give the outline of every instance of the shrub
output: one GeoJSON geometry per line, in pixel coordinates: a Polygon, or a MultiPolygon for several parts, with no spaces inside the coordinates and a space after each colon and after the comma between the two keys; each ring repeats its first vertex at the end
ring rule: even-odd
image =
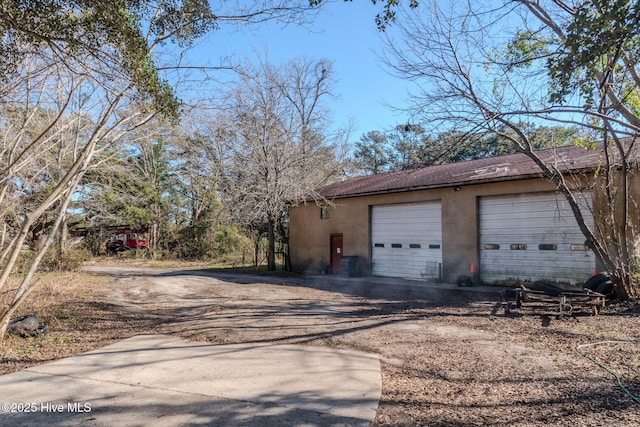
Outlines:
{"type": "Polygon", "coordinates": [[[85,248],[79,247],[74,247],[61,252],[58,247],[49,251],[44,257],[40,266],[40,271],[76,271],[81,264],[91,258],[91,252],[85,248]]]}

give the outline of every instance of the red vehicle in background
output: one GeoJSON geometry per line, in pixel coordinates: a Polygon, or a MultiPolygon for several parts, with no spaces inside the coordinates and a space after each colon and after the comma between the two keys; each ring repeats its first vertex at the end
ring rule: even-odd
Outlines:
{"type": "Polygon", "coordinates": [[[115,254],[118,252],[129,250],[135,251],[140,250],[148,250],[148,241],[142,238],[141,234],[147,231],[143,229],[136,229],[120,228],[115,230],[115,234],[106,242],[106,250],[107,254],[115,254]]]}

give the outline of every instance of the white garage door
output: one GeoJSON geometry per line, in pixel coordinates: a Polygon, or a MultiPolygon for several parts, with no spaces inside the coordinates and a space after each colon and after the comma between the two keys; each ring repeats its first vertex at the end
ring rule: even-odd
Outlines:
{"type": "MultiPolygon", "coordinates": [[[[481,279],[488,283],[496,283],[523,280],[530,281],[543,280],[548,282],[578,284],[583,282],[591,276],[595,267],[595,254],[584,246],[585,239],[565,198],[560,193],[538,193],[495,197],[484,197],[480,199],[480,245],[481,279]]],[[[583,210],[588,227],[593,227],[593,217],[586,206],[583,210]]],[[[589,201],[585,203],[591,206],[590,195],[586,195],[589,201]]]]}
{"type": "Polygon", "coordinates": [[[441,202],[433,202],[377,206],[372,207],[371,217],[372,253],[372,274],[380,276],[420,279],[439,279],[442,260],[442,233],[441,202]]]}

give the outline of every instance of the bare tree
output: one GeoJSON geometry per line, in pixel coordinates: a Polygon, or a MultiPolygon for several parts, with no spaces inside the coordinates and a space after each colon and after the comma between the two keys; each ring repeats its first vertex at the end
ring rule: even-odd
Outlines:
{"type": "Polygon", "coordinates": [[[324,104],[329,100],[333,73],[331,63],[325,60],[317,61],[298,59],[278,67],[265,60],[257,66],[246,64],[239,69],[240,79],[228,97],[229,101],[225,114],[227,126],[218,133],[227,143],[227,160],[223,190],[231,200],[237,218],[245,223],[265,228],[268,238],[268,269],[275,270],[275,230],[278,223],[285,218],[287,207],[318,196],[314,191],[334,177],[339,169],[342,155],[342,141],[328,132],[328,113],[324,104]]]}
{"type": "Polygon", "coordinates": [[[631,184],[634,146],[639,133],[640,116],[637,111],[638,87],[637,25],[629,24],[638,8],[617,10],[606,2],[586,0],[577,2],[516,0],[505,2],[503,6],[480,2],[456,3],[446,10],[439,2],[422,2],[421,7],[398,18],[397,34],[388,34],[386,63],[401,77],[417,82],[411,112],[435,129],[454,128],[468,135],[493,132],[530,157],[566,197],[588,244],[618,281],[616,291],[621,298],[637,295],[638,289],[631,282],[632,273],[637,272],[639,259],[630,247],[637,239],[636,229],[630,225],[632,199],[629,192],[631,184]],[[616,208],[605,216],[609,220],[593,229],[587,226],[583,217],[587,204],[583,202],[584,179],[564,176],[557,164],[544,161],[536,154],[528,126],[546,123],[580,127],[593,135],[588,141],[583,138],[576,142],[586,145],[597,140],[602,140],[605,154],[599,173],[604,175],[605,186],[598,189],[608,199],[604,206],[616,208]],[[612,35],[597,37],[599,46],[586,55],[584,43],[590,35],[597,36],[611,28],[612,35]],[[609,27],[603,23],[613,16],[620,18],[609,27]]]}
{"type": "Polygon", "coordinates": [[[35,257],[27,273],[22,277],[20,285],[11,291],[12,296],[0,313],[0,336],[4,335],[9,318],[31,289],[31,279],[44,255],[53,242],[58,229],[63,222],[76,187],[89,167],[97,166],[91,162],[95,155],[110,145],[117,143],[127,132],[149,120],[154,112],[140,108],[121,114],[121,105],[139,104],[133,97],[132,85],[113,72],[109,87],[92,74],[91,63],[75,64],[83,73],[71,74],[68,69],[69,63],[62,65],[54,61],[43,60],[41,56],[33,59],[18,77],[28,90],[15,90],[11,104],[16,110],[16,125],[3,127],[6,154],[3,159],[0,191],[8,198],[19,201],[20,210],[13,215],[14,238],[3,254],[3,268],[0,277],[0,289],[5,287],[25,241],[32,230],[47,215],[51,220],[50,227],[43,227],[44,244],[35,246],[35,257]]]}
{"type": "Polygon", "coordinates": [[[303,0],[292,2],[247,2],[237,9],[238,4],[221,3],[213,12],[208,2],[196,1],[172,2],[172,7],[149,1],[121,3],[74,1],[71,7],[59,2],[44,0],[33,3],[18,0],[3,3],[0,30],[4,33],[0,48],[3,54],[0,69],[3,85],[0,95],[2,154],[0,161],[0,215],[14,231],[11,240],[3,250],[0,289],[4,303],[0,311],[0,340],[3,336],[10,317],[32,288],[31,279],[45,253],[53,242],[78,185],[88,170],[101,165],[100,155],[121,142],[124,136],[151,120],[159,112],[173,119],[177,117],[179,103],[170,84],[160,74],[176,70],[175,63],[158,63],[158,54],[164,49],[164,60],[172,59],[166,52],[182,50],[196,37],[223,22],[245,23],[275,18],[285,22],[295,21],[317,6],[303,0]],[[43,243],[37,247],[32,264],[16,288],[5,290],[26,238],[40,223],[42,227],[43,243]]]}

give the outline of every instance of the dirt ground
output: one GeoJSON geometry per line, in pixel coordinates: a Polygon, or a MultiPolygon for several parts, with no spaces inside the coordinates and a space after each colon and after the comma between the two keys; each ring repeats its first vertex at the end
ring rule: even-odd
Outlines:
{"type": "Polygon", "coordinates": [[[261,277],[214,272],[149,269],[93,265],[89,284],[73,287],[74,291],[58,298],[41,317],[50,322],[51,335],[30,339],[9,338],[4,345],[0,373],[15,371],[31,365],[95,348],[125,337],[145,333],[174,334],[188,339],[216,343],[291,343],[363,350],[380,355],[383,385],[382,396],[374,425],[429,426],[577,426],[640,426],[640,309],[631,305],[611,305],[599,316],[591,316],[589,309],[575,311],[573,316],[558,320],[554,307],[526,307],[519,313],[506,313],[501,303],[500,289],[459,288],[414,282],[360,278],[261,277]]]}

